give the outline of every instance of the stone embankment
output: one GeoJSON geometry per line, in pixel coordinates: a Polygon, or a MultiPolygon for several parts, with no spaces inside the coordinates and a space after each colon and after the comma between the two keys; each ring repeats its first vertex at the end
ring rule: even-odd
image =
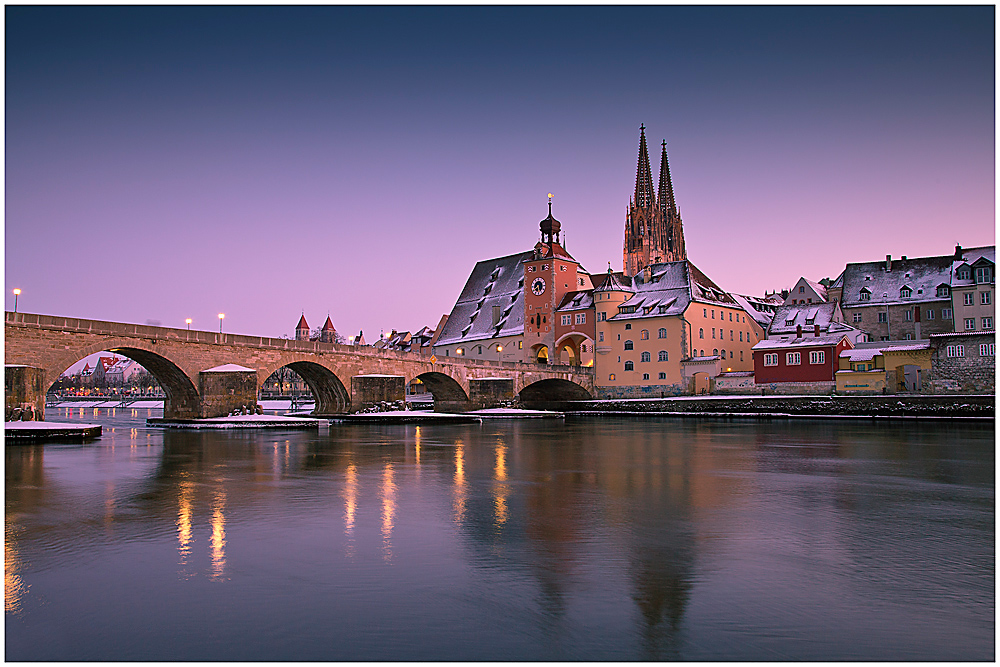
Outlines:
{"type": "Polygon", "coordinates": [[[654,399],[603,400],[566,402],[550,408],[574,414],[629,413],[686,416],[731,416],[757,418],[816,418],[839,417],[870,418],[958,418],[984,420],[994,420],[996,398],[992,395],[906,396],[834,396],[758,396],[686,397],[654,399]]]}

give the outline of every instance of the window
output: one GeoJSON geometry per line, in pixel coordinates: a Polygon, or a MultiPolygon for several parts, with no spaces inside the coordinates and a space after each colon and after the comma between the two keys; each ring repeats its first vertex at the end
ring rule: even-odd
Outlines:
{"type": "Polygon", "coordinates": [[[767,353],[763,355],[764,366],[778,366],[778,353],[767,353]]]}
{"type": "Polygon", "coordinates": [[[647,380],[647,382],[650,378],[649,374],[648,373],[644,373],[643,376],[643,380],[647,380]]]}
{"type": "Polygon", "coordinates": [[[862,319],[862,314],[859,312],[857,312],[853,314],[853,323],[860,323],[862,319]]]}
{"type": "Polygon", "coordinates": [[[719,351],[718,348],[714,348],[712,353],[714,357],[719,355],[719,351]]]}
{"type": "Polygon", "coordinates": [[[705,329],[701,328],[699,330],[699,337],[700,339],[704,339],[704,330],[705,329]]]}
{"type": "Polygon", "coordinates": [[[991,302],[991,293],[985,291],[980,293],[981,299],[981,305],[989,305],[991,302]]]}
{"type": "Polygon", "coordinates": [[[974,294],[970,292],[964,294],[964,305],[968,306],[974,304],[974,294]]]}
{"type": "Polygon", "coordinates": [[[741,362],[744,361],[744,354],[742,350],[740,352],[740,358],[741,362]]]}
{"type": "Polygon", "coordinates": [[[804,286],[799,286],[798,290],[800,294],[802,294],[806,291],[805,290],[804,286]]]}
{"type": "Polygon", "coordinates": [[[648,340],[649,336],[649,331],[644,329],[645,330],[641,330],[640,335],[640,339],[643,340],[648,340]]]}
{"type": "Polygon", "coordinates": [[[988,283],[991,282],[991,269],[988,267],[980,267],[975,269],[976,281],[974,281],[978,284],[988,283]]]}
{"type": "Polygon", "coordinates": [[[907,287],[903,287],[900,291],[900,297],[903,298],[909,298],[912,296],[912,292],[911,288],[907,287]]]}
{"type": "Polygon", "coordinates": [[[716,310],[712,309],[711,314],[711,318],[714,319],[715,319],[715,311],[716,310]]]}
{"type": "Polygon", "coordinates": [[[581,352],[583,353],[587,352],[587,345],[585,344],[581,344],[580,349],[581,352]]]}
{"type": "Polygon", "coordinates": [[[632,328],[632,327],[631,323],[626,323],[625,326],[625,330],[631,330],[632,328]]]}
{"type": "Polygon", "coordinates": [[[614,381],[615,379],[615,375],[616,374],[612,373],[610,374],[609,375],[609,381],[614,381]]]}
{"type": "Polygon", "coordinates": [[[742,342],[743,342],[743,331],[739,332],[739,341],[742,342]]]}
{"type": "Polygon", "coordinates": [[[927,309],[925,312],[925,317],[927,320],[931,320],[935,319],[934,310],[932,309],[927,309]]]}
{"type": "Polygon", "coordinates": [[[966,330],[975,330],[975,318],[965,318],[964,322],[966,330]]]}
{"type": "Polygon", "coordinates": [[[566,266],[564,265],[560,265],[560,267],[559,267],[561,272],[565,272],[566,270],[566,266]]]}
{"type": "Polygon", "coordinates": [[[871,292],[866,289],[862,289],[859,296],[859,300],[864,301],[869,301],[871,296],[871,292]]]}
{"type": "Polygon", "coordinates": [[[703,318],[707,318],[708,317],[707,313],[707,309],[705,308],[703,308],[703,318]]]}
{"type": "Polygon", "coordinates": [[[733,321],[733,314],[731,311],[729,314],[729,320],[732,321],[733,321]]]}
{"type": "Polygon", "coordinates": [[[634,369],[634,363],[631,361],[626,361],[624,365],[624,370],[629,371],[635,370],[634,369]]]}
{"type": "Polygon", "coordinates": [[[624,348],[626,351],[634,349],[634,345],[632,340],[626,340],[624,344],[624,348]]]}
{"type": "Polygon", "coordinates": [[[801,353],[797,352],[790,352],[786,354],[786,365],[801,365],[801,353]]]}
{"type": "Polygon", "coordinates": [[[980,356],[995,356],[995,344],[980,344],[980,356]]]}
{"type": "Polygon", "coordinates": [[[481,345],[476,347],[476,353],[477,355],[481,355],[483,349],[481,345]]]}
{"type": "Polygon", "coordinates": [[[657,379],[664,380],[666,379],[666,373],[664,372],[660,372],[657,379]]]}
{"type": "Polygon", "coordinates": [[[716,337],[716,330],[713,326],[712,331],[712,338],[715,339],[716,337]]]}
{"type": "Polygon", "coordinates": [[[987,330],[992,329],[993,327],[992,317],[982,317],[982,329],[987,330]]]}
{"type": "Polygon", "coordinates": [[[943,308],[941,312],[941,319],[946,320],[952,320],[952,310],[949,308],[943,308]]]}
{"type": "Polygon", "coordinates": [[[887,321],[887,313],[885,312],[879,312],[878,315],[878,322],[881,323],[886,323],[887,321]]]}
{"type": "Polygon", "coordinates": [[[664,328],[660,328],[658,331],[658,338],[661,339],[666,339],[667,337],[667,330],[664,328]]]}
{"type": "Polygon", "coordinates": [[[946,355],[950,358],[961,357],[965,357],[964,350],[964,345],[949,345],[946,349],[946,355]]]}
{"type": "Polygon", "coordinates": [[[786,326],[790,326],[794,325],[794,318],[792,319],[787,319],[785,320],[785,324],[786,326]]]}
{"type": "Polygon", "coordinates": [[[970,279],[971,274],[970,273],[970,269],[967,267],[963,267],[958,270],[958,280],[966,280],[970,279]]]}
{"type": "Polygon", "coordinates": [[[575,315],[575,324],[585,324],[586,322],[586,313],[579,313],[575,315]]]}
{"type": "Polygon", "coordinates": [[[942,286],[938,286],[936,294],[939,297],[949,297],[949,287],[944,285],[940,285],[942,286]]]}
{"type": "Polygon", "coordinates": [[[908,308],[904,313],[904,321],[908,321],[906,322],[912,321],[913,317],[913,313],[908,308]]]}
{"type": "Polygon", "coordinates": [[[600,321],[606,321],[607,319],[607,312],[601,311],[603,312],[599,313],[599,317],[600,321]]]}
{"type": "Polygon", "coordinates": [[[810,351],[809,356],[809,364],[821,364],[825,363],[825,351],[810,351]]]}
{"type": "Polygon", "coordinates": [[[561,325],[570,325],[572,321],[572,316],[570,315],[562,315],[561,318],[561,325]]]}
{"type": "Polygon", "coordinates": [[[912,340],[913,338],[913,334],[909,333],[906,333],[904,336],[904,340],[912,340]]]}
{"type": "Polygon", "coordinates": [[[523,341],[518,341],[518,349],[523,349],[523,341]]]}
{"type": "Polygon", "coordinates": [[[641,353],[640,362],[650,362],[651,360],[651,356],[649,352],[645,351],[641,353]]]}
{"type": "Polygon", "coordinates": [[[602,331],[603,332],[598,332],[599,340],[599,342],[604,342],[604,332],[602,331]]]}
{"type": "Polygon", "coordinates": [[[667,361],[668,361],[668,352],[665,350],[660,350],[658,353],[658,361],[662,362],[667,361]]]}
{"type": "Polygon", "coordinates": [[[730,340],[733,341],[734,341],[734,332],[731,328],[730,333],[730,340]]]}

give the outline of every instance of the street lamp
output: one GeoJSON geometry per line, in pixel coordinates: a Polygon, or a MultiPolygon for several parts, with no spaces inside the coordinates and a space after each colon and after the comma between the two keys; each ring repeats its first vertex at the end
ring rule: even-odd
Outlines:
{"type": "Polygon", "coordinates": [[[16,288],[12,290],[15,297],[14,306],[14,311],[16,314],[17,310],[17,298],[20,293],[21,293],[21,289],[20,288],[16,288]]]}
{"type": "Polygon", "coordinates": [[[220,334],[222,333],[223,327],[223,321],[225,317],[225,313],[219,313],[218,315],[220,323],[220,334]]]}
{"type": "Polygon", "coordinates": [[[501,353],[503,349],[502,345],[498,343],[496,346],[496,349],[498,353],[498,363],[501,363],[501,353]]]}
{"type": "Polygon", "coordinates": [[[187,326],[187,329],[190,330],[190,326],[192,322],[192,319],[190,318],[186,318],[185,322],[187,326]]]}

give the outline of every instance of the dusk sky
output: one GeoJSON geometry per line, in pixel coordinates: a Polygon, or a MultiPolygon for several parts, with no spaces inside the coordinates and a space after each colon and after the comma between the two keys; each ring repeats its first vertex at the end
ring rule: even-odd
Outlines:
{"type": "Polygon", "coordinates": [[[328,316],[344,336],[433,326],[453,305],[476,261],[531,249],[550,193],[571,254],[591,272],[622,269],[623,222],[634,184],[640,123],[646,125],[655,176],[665,138],[690,260],[724,289],[749,295],[792,286],[798,278],[835,278],[848,262],[935,255],[995,242],[994,7],[293,7],[6,7],[6,113],[5,306],[13,309],[12,288],[22,288],[18,311],[178,327],[217,330],[220,311],[228,332],[267,336],[291,335],[302,310],[314,328],[328,316]]]}

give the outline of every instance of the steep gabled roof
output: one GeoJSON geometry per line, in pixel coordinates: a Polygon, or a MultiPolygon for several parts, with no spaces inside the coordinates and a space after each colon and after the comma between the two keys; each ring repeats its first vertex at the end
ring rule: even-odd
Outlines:
{"type": "Polygon", "coordinates": [[[304,329],[308,329],[310,328],[307,322],[304,317],[304,312],[296,326],[296,330],[304,329]]]}
{"type": "Polygon", "coordinates": [[[435,344],[440,345],[518,335],[524,332],[524,273],[523,262],[533,259],[533,250],[512,255],[480,261],[474,267],[467,282],[447,319],[435,344]],[[493,306],[499,307],[500,319],[494,326],[493,320],[493,306]]]}

